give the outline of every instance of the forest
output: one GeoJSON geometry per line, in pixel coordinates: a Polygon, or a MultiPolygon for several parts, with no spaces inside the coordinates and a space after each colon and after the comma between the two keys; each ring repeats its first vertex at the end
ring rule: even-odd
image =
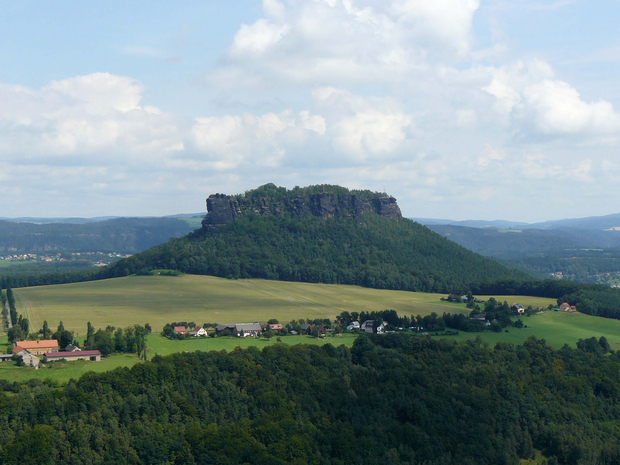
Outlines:
{"type": "Polygon", "coordinates": [[[188,233],[194,229],[186,222],[178,219],[168,218],[119,218],[104,221],[81,224],[59,223],[44,224],[22,223],[6,221],[0,221],[0,254],[6,255],[11,254],[65,252],[110,252],[133,253],[142,251],[175,237],[179,237],[188,233]]]}
{"type": "Polygon", "coordinates": [[[256,278],[336,284],[352,284],[375,288],[435,292],[450,292],[455,289],[467,289],[472,282],[511,278],[527,279],[527,274],[506,268],[495,261],[473,253],[437,235],[421,225],[405,219],[399,221],[374,215],[367,215],[362,224],[351,218],[324,219],[312,217],[299,218],[263,216],[248,213],[233,223],[214,231],[201,230],[117,262],[103,272],[106,277],[122,276],[152,269],[175,269],[186,273],[210,275],[234,279],[243,278],[256,278]]]}
{"type": "Polygon", "coordinates": [[[35,380],[25,384],[0,381],[0,463],[119,464],[373,464],[479,465],[514,464],[542,452],[550,464],[617,464],[620,460],[620,435],[617,428],[620,415],[620,354],[612,353],[604,338],[580,340],[575,348],[552,349],[542,340],[531,339],[521,346],[500,343],[491,349],[479,340],[464,343],[395,334],[359,337],[351,349],[344,347],[275,344],[260,351],[255,348],[225,352],[195,352],[155,358],[150,362],[101,374],[89,373],[65,386],[35,380]]]}

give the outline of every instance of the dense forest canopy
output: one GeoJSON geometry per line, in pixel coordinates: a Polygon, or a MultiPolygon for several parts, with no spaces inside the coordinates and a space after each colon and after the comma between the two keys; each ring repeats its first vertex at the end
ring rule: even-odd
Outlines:
{"type": "Polygon", "coordinates": [[[501,343],[492,349],[476,341],[462,344],[393,334],[379,337],[359,337],[353,348],[278,344],[266,348],[204,353],[179,354],[102,374],[88,374],[62,388],[38,381],[22,384],[0,381],[0,455],[0,463],[121,464],[338,464],[515,465],[541,451],[551,463],[612,465],[620,461],[620,437],[617,423],[620,416],[620,359],[616,353],[609,356],[606,341],[593,339],[580,341],[577,349],[554,350],[534,338],[520,347],[501,343]]]}
{"type": "Polygon", "coordinates": [[[510,270],[496,262],[473,253],[441,237],[422,226],[407,219],[397,220],[368,214],[361,223],[353,218],[274,217],[248,214],[214,231],[203,229],[118,262],[104,271],[109,276],[121,276],[155,268],[177,269],[183,272],[233,278],[257,278],[341,284],[353,284],[376,288],[437,292],[449,292],[455,289],[467,289],[471,283],[508,277],[524,279],[528,276],[516,270],[510,270]]]}

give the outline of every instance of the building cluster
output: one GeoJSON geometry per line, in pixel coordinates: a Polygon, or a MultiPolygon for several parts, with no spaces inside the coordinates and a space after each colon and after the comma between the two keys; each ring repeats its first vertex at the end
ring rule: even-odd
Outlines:
{"type": "Polygon", "coordinates": [[[374,320],[367,320],[362,323],[358,321],[353,321],[345,328],[350,331],[353,330],[359,330],[360,332],[369,333],[384,334],[387,323],[384,322],[380,323],[374,320]]]}
{"type": "Polygon", "coordinates": [[[101,361],[101,354],[99,350],[82,350],[78,347],[70,344],[62,351],[59,350],[58,340],[39,340],[37,341],[19,341],[15,343],[11,354],[0,355],[0,362],[11,360],[16,355],[20,357],[26,366],[30,366],[38,369],[42,356],[44,363],[60,360],[73,361],[79,360],[96,361],[101,361]]]}

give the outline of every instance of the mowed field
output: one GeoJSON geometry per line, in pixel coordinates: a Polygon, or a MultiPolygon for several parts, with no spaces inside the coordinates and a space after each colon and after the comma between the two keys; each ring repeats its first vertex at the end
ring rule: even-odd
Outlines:
{"type": "MultiPolygon", "coordinates": [[[[441,295],[371,289],[354,286],[285,282],[262,280],[231,280],[205,276],[186,275],[181,277],[165,276],[137,276],[82,283],[14,289],[18,311],[29,319],[33,329],[38,330],[46,319],[52,328],[62,320],[66,328],[81,336],[85,334],[88,320],[97,328],[112,325],[118,327],[149,323],[155,331],[160,331],[166,323],[177,321],[193,321],[198,324],[211,323],[265,322],[272,318],[283,322],[303,318],[332,318],[344,311],[374,311],[393,309],[404,315],[427,315],[433,312],[440,314],[444,312],[466,311],[465,305],[440,302],[441,295]]],[[[535,299],[536,305],[546,307],[553,299],[535,299]]]]}
{"type": "Polygon", "coordinates": [[[488,331],[483,333],[470,333],[460,332],[458,336],[453,336],[449,339],[461,340],[472,339],[479,336],[493,347],[498,341],[520,344],[530,337],[535,336],[540,339],[545,339],[546,343],[556,348],[560,348],[566,344],[574,348],[577,340],[593,337],[599,338],[603,336],[607,338],[612,350],[620,350],[620,321],[576,313],[568,313],[549,311],[542,314],[521,318],[528,328],[519,329],[510,327],[507,332],[496,333],[488,331]]]}

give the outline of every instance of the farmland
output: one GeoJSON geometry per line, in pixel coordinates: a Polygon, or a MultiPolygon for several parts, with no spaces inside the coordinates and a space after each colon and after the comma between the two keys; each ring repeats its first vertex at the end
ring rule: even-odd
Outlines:
{"type": "MultiPolygon", "coordinates": [[[[205,276],[186,275],[181,277],[167,276],[135,276],[82,283],[15,289],[18,311],[29,319],[33,329],[38,330],[46,319],[52,328],[62,320],[66,328],[80,336],[84,334],[88,320],[97,328],[112,325],[118,327],[149,323],[156,332],[171,321],[194,321],[199,324],[209,323],[264,322],[274,317],[282,322],[303,318],[333,318],[343,311],[375,311],[394,308],[399,314],[411,315],[465,311],[464,305],[440,302],[441,295],[372,289],[353,286],[258,280],[231,280],[205,276]]],[[[546,307],[553,299],[531,299],[526,302],[546,307]]]]}

